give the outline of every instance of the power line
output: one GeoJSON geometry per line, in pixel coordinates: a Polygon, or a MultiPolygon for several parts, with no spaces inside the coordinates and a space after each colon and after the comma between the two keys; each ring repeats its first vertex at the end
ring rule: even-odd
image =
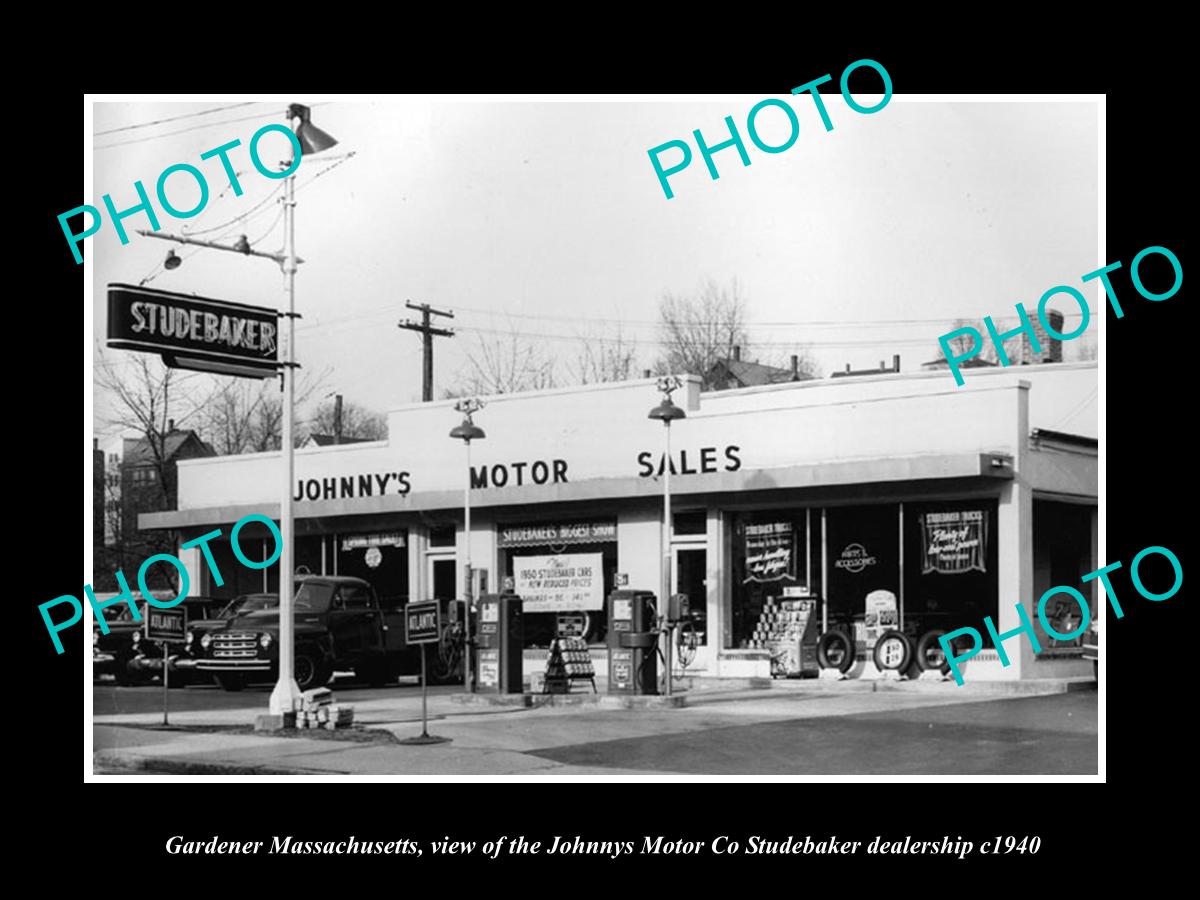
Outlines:
{"type": "Polygon", "coordinates": [[[123,126],[94,133],[94,137],[97,137],[120,132],[143,128],[194,117],[202,116],[251,105],[260,101],[249,101],[210,109],[151,121],[123,126]]]}
{"type": "Polygon", "coordinates": [[[202,124],[191,127],[133,139],[126,141],[115,142],[94,147],[96,151],[145,142],[207,128],[281,115],[281,111],[271,111],[243,117],[202,124]]]}
{"type": "MultiPolygon", "coordinates": [[[[946,315],[922,318],[888,319],[875,319],[867,321],[847,320],[802,320],[754,322],[749,327],[884,327],[909,324],[952,323],[956,318],[969,320],[969,316],[946,315]]],[[[644,320],[598,317],[564,316],[516,313],[457,306],[460,311],[493,316],[554,321],[625,325],[632,327],[662,327],[663,323],[658,320],[644,320]]],[[[725,324],[717,321],[695,321],[686,324],[700,326],[711,326],[725,324]]],[[[1079,318],[1083,313],[1065,313],[1066,318],[1079,318]]]]}

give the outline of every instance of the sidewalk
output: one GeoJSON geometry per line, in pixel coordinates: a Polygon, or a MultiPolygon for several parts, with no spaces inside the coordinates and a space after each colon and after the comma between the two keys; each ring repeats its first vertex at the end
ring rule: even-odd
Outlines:
{"type": "MultiPolygon", "coordinates": [[[[250,727],[263,709],[259,706],[228,710],[172,713],[173,731],[158,725],[160,713],[97,716],[93,726],[95,768],[104,773],[351,775],[512,775],[553,779],[595,775],[617,777],[649,774],[643,770],[565,765],[530,754],[551,748],[688,733],[729,727],[988,702],[1015,697],[980,686],[924,683],[907,689],[850,682],[813,682],[777,682],[770,688],[689,691],[688,705],[677,709],[633,710],[575,706],[493,707],[461,704],[448,694],[429,698],[429,733],[453,739],[447,744],[415,746],[392,743],[388,734],[400,739],[420,734],[420,695],[412,692],[355,703],[355,724],[387,732],[371,743],[309,736],[302,731],[288,737],[248,733],[215,733],[188,729],[250,727]]],[[[1022,695],[1061,693],[1090,684],[1063,680],[1022,688],[1022,695]]]]}

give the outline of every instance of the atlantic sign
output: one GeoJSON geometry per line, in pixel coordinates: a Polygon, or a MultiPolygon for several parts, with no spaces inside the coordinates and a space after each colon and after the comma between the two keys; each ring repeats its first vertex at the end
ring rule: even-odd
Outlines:
{"type": "Polygon", "coordinates": [[[278,368],[278,313],[271,309],[123,284],[108,284],[108,347],[161,353],[167,366],[267,378],[278,368]]]}

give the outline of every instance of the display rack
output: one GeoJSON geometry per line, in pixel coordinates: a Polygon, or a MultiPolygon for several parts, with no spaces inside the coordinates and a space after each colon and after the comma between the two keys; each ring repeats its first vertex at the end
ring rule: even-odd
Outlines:
{"type": "Polygon", "coordinates": [[[570,693],[576,681],[586,681],[590,683],[594,694],[596,690],[594,668],[586,640],[581,637],[554,638],[551,644],[548,654],[544,678],[543,693],[570,693]]]}
{"type": "Polygon", "coordinates": [[[818,638],[815,613],[817,601],[813,598],[779,598],[767,596],[749,642],[750,648],[769,650],[771,657],[771,676],[799,677],[820,672],[816,660],[816,646],[818,638]]]}

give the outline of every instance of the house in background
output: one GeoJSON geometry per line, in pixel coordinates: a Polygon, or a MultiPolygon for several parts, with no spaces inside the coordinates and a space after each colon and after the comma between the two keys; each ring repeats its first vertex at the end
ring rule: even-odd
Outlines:
{"type": "Polygon", "coordinates": [[[709,390],[726,390],[808,380],[811,376],[801,372],[799,368],[799,356],[791,355],[791,369],[741,360],[741,347],[734,345],[732,357],[718,359],[706,375],[704,381],[709,390]]]}
{"type": "MultiPolygon", "coordinates": [[[[143,513],[174,509],[177,505],[177,463],[182,460],[215,456],[215,450],[192,429],[175,429],[174,420],[169,420],[167,432],[155,438],[160,445],[158,452],[146,437],[124,439],[120,467],[120,542],[114,549],[118,568],[122,569],[128,578],[132,577],[129,568],[135,573],[142,560],[157,553],[173,553],[174,542],[161,532],[142,532],[138,526],[138,516],[143,513]]],[[[166,566],[156,566],[148,571],[148,581],[151,587],[172,587],[166,580],[171,574],[166,566]]]]}

